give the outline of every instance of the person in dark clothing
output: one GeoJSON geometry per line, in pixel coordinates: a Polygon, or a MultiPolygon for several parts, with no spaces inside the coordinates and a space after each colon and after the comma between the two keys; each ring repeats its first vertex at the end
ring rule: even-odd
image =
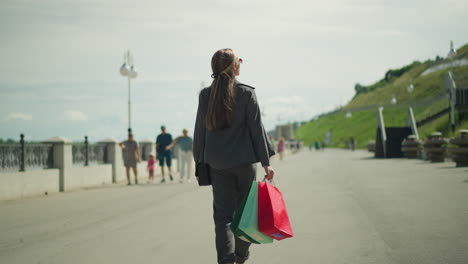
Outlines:
{"type": "Polygon", "coordinates": [[[156,141],[156,157],[159,161],[159,166],[160,164],[162,177],[161,183],[165,183],[165,177],[164,164],[165,162],[168,169],[169,176],[171,181],[173,181],[172,170],[171,172],[172,156],[172,151],[169,146],[170,146],[172,142],[172,138],[171,134],[167,133],[166,132],[166,128],[163,126],[161,126],[161,134],[158,135],[156,141]]]}
{"type": "Polygon", "coordinates": [[[254,88],[239,82],[235,79],[239,74],[242,61],[230,48],[217,51],[213,56],[211,63],[213,72],[212,76],[214,79],[210,87],[205,88],[200,92],[198,108],[194,132],[193,151],[194,158],[196,163],[207,163],[210,167],[210,171],[212,183],[214,217],[216,240],[217,260],[219,264],[243,263],[248,259],[250,243],[242,240],[234,236],[230,229],[234,214],[247,194],[252,183],[256,178],[256,167],[255,163],[260,162],[264,170],[266,179],[273,179],[274,171],[270,165],[269,158],[275,154],[269,141],[261,120],[261,114],[254,88]]]}

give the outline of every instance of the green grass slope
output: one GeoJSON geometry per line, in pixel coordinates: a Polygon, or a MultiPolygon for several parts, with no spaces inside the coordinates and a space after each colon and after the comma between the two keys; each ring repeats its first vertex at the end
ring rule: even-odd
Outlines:
{"type": "MultiPolygon", "coordinates": [[[[354,137],[357,141],[359,148],[364,148],[368,141],[375,138],[377,122],[377,106],[384,106],[384,119],[387,127],[406,125],[408,107],[412,105],[416,120],[420,121],[441,111],[449,106],[444,84],[444,76],[447,71],[452,71],[458,84],[468,88],[468,66],[441,70],[424,76],[420,74],[434,65],[448,62],[440,59],[435,61],[429,60],[423,63],[416,62],[399,69],[389,71],[383,79],[370,86],[360,86],[356,95],[346,106],[336,113],[312,120],[295,130],[295,136],[301,139],[306,145],[316,140],[323,141],[328,130],[332,132],[332,142],[331,147],[345,147],[349,137],[354,137]],[[412,83],[415,90],[410,94],[406,88],[412,83]],[[389,103],[394,96],[398,102],[395,106],[389,103]],[[352,113],[351,118],[346,118],[347,111],[352,113]]],[[[452,136],[449,127],[449,115],[445,114],[418,128],[420,137],[425,137],[435,131],[440,131],[446,136],[452,136]]],[[[468,44],[457,50],[457,59],[468,58],[468,44]]],[[[460,120],[460,127],[467,127],[468,122],[460,120]]]]}

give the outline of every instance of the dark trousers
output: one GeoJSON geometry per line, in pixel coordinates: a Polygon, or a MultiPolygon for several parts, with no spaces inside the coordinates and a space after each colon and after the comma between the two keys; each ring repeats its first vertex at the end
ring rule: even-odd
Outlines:
{"type": "Polygon", "coordinates": [[[250,243],[235,237],[230,229],[230,225],[237,209],[248,193],[252,183],[256,178],[256,168],[255,164],[248,164],[234,168],[222,170],[211,168],[212,185],[213,193],[213,205],[216,240],[217,255],[219,264],[230,263],[244,263],[247,259],[249,255],[249,251],[250,243]]]}

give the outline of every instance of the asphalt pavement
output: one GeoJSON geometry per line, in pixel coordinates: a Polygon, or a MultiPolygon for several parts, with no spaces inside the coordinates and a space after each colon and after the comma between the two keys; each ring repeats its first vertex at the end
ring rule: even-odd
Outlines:
{"type": "MultiPolygon", "coordinates": [[[[259,264],[291,263],[296,264],[384,264],[389,263],[426,264],[468,264],[468,168],[456,168],[454,163],[431,164],[420,160],[394,159],[373,159],[371,154],[363,151],[328,150],[320,152],[306,150],[300,153],[287,156],[284,161],[274,160],[272,164],[276,172],[275,183],[283,193],[296,237],[270,244],[252,246],[250,263],[259,264]]],[[[38,263],[110,263],[114,264],[177,263],[216,263],[212,214],[211,189],[193,184],[180,184],[177,177],[173,183],[159,184],[141,184],[136,186],[112,185],[21,200],[0,202],[0,264],[38,263]]],[[[263,174],[258,170],[260,179],[263,174]]]]}

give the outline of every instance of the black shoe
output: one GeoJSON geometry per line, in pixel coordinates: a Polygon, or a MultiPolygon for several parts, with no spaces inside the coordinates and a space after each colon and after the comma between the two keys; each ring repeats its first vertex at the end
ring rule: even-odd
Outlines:
{"type": "Polygon", "coordinates": [[[165,178],[161,178],[163,179],[159,182],[161,183],[165,183],[165,178]]]}
{"type": "Polygon", "coordinates": [[[171,181],[173,181],[173,176],[171,175],[169,175],[171,181]]]}

